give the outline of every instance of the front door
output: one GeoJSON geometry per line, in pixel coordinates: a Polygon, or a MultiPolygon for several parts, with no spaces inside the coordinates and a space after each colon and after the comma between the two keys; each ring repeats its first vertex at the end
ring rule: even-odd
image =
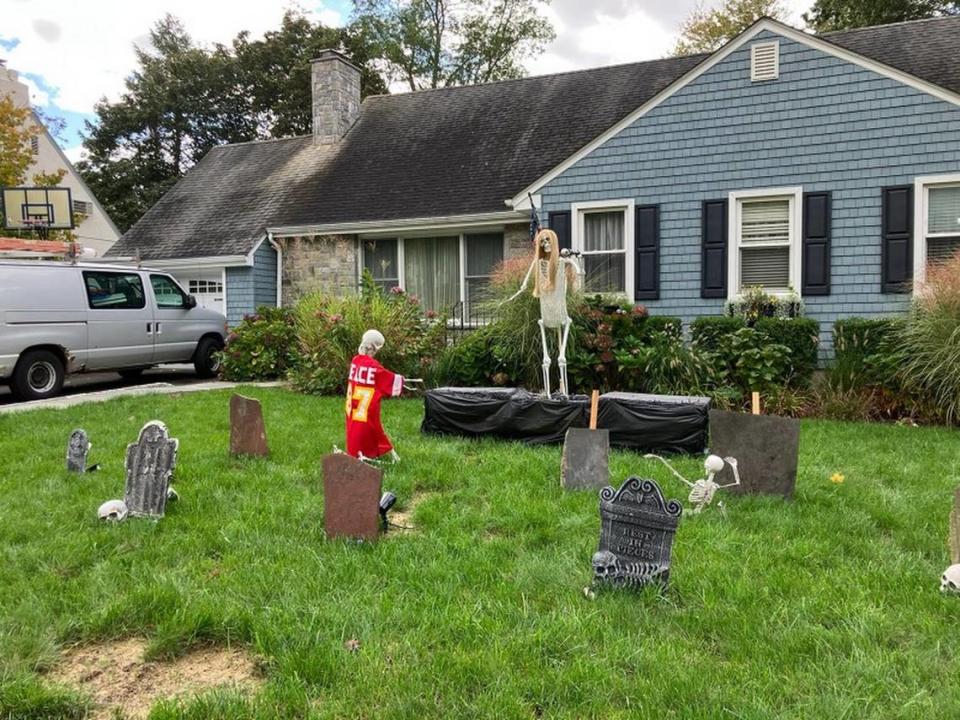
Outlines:
{"type": "Polygon", "coordinates": [[[90,370],[119,368],[148,365],[152,363],[154,354],[153,311],[147,301],[144,274],[134,271],[83,270],[82,274],[89,308],[88,319],[88,351],[87,366],[90,370]]]}
{"type": "Polygon", "coordinates": [[[154,359],[156,363],[185,362],[190,361],[200,336],[202,329],[191,321],[191,310],[187,303],[187,295],[169,275],[150,273],[150,284],[155,303],[154,317],[155,321],[155,348],[154,359]]]}

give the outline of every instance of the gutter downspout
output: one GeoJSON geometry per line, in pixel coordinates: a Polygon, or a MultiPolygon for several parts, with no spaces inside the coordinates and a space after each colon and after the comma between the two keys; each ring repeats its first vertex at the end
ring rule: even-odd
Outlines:
{"type": "Polygon", "coordinates": [[[282,264],[283,252],[281,247],[273,238],[272,232],[267,231],[267,240],[270,246],[273,247],[277,254],[276,290],[276,307],[282,307],[282,264]]]}

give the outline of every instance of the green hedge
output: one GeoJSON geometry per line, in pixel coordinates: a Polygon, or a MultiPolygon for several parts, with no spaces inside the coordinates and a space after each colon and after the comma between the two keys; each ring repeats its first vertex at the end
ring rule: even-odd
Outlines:
{"type": "Polygon", "coordinates": [[[831,383],[842,389],[853,389],[867,387],[887,387],[892,389],[896,387],[895,377],[898,363],[896,349],[896,341],[905,326],[904,320],[891,318],[868,318],[852,317],[838,320],[833,325],[834,363],[829,372],[831,383]]]}
{"type": "MultiPolygon", "coordinates": [[[[808,384],[817,366],[819,341],[819,323],[809,318],[760,317],[751,325],[766,342],[787,346],[790,351],[783,384],[791,386],[803,386],[808,384]]],[[[698,349],[716,353],[726,353],[729,349],[729,337],[749,325],[743,316],[710,316],[697,318],[691,325],[691,339],[698,349]]]]}
{"type": "Polygon", "coordinates": [[[790,348],[789,373],[788,384],[792,386],[803,386],[809,383],[818,364],[819,334],[819,322],[809,318],[798,317],[794,318],[759,318],[754,327],[771,342],[782,344],[790,348]]]}
{"type": "Polygon", "coordinates": [[[746,326],[746,320],[741,316],[706,316],[695,319],[691,324],[691,340],[698,348],[713,352],[720,350],[723,338],[746,326]]]}

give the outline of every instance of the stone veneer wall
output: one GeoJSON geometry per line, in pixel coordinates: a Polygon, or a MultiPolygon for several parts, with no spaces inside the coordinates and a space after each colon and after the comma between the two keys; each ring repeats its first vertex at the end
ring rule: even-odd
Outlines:
{"type": "Polygon", "coordinates": [[[532,260],[532,246],[529,233],[530,229],[529,223],[515,224],[505,226],[504,230],[505,242],[505,259],[510,259],[516,257],[530,257],[532,260]]]}
{"type": "Polygon", "coordinates": [[[301,295],[318,290],[339,294],[350,294],[357,290],[358,244],[355,235],[332,235],[283,238],[275,239],[282,248],[282,304],[290,307],[301,295]]]}

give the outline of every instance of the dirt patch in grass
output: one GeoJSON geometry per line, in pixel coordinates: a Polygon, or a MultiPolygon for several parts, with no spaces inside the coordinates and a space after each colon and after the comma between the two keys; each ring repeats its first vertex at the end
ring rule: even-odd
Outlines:
{"type": "Polygon", "coordinates": [[[398,535],[417,531],[418,529],[413,523],[413,517],[418,506],[436,494],[435,492],[415,493],[412,498],[405,504],[403,510],[391,510],[388,515],[390,526],[388,534],[393,533],[398,535]]]}
{"type": "Polygon", "coordinates": [[[78,647],[65,652],[62,662],[50,673],[51,680],[71,686],[90,696],[94,704],[92,720],[121,717],[133,720],[147,717],[153,704],[162,699],[200,694],[215,688],[236,688],[248,693],[256,691],[263,682],[253,658],[240,650],[213,647],[197,649],[171,661],[145,661],[144,654],[147,644],[143,639],[126,639],[78,647]]]}

